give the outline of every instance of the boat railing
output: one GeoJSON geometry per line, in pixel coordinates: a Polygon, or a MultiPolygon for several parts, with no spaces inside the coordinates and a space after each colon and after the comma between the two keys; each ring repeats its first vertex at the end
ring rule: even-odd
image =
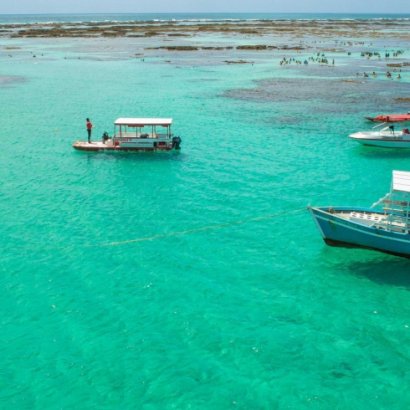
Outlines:
{"type": "Polygon", "coordinates": [[[385,201],[389,200],[390,196],[390,193],[388,193],[383,197],[381,198],[377,201],[371,205],[371,208],[375,208],[381,205],[385,201]]]}
{"type": "Polygon", "coordinates": [[[123,133],[119,133],[115,134],[113,138],[116,140],[123,141],[127,141],[132,140],[137,138],[140,139],[169,139],[170,137],[168,134],[164,133],[145,133],[125,132],[121,132],[123,133]]]}
{"type": "Polygon", "coordinates": [[[389,206],[385,208],[385,211],[388,216],[386,219],[392,231],[398,228],[402,229],[406,234],[409,230],[410,220],[410,210],[409,203],[405,201],[393,201],[389,206]]]}
{"type": "MultiPolygon", "coordinates": [[[[386,125],[387,124],[386,122],[382,122],[382,123],[376,125],[371,128],[373,129],[380,128],[386,125]]],[[[381,129],[384,130],[385,128],[381,129]]],[[[389,127],[385,127],[387,128],[389,127]]]]}
{"type": "Polygon", "coordinates": [[[392,125],[391,125],[379,130],[380,135],[381,134],[383,134],[384,137],[395,137],[399,139],[400,139],[405,135],[409,135],[410,133],[409,129],[408,128],[404,128],[397,130],[394,129],[396,128],[392,125]]]}
{"type": "Polygon", "coordinates": [[[403,195],[403,193],[395,191],[393,191],[387,194],[378,201],[372,205],[372,209],[377,206],[381,206],[385,215],[385,220],[384,218],[383,224],[387,230],[397,232],[408,233],[410,229],[410,202],[408,199],[408,195],[403,195]]]}
{"type": "Polygon", "coordinates": [[[384,199],[383,202],[385,208],[392,209],[402,210],[405,208],[409,209],[409,202],[405,201],[396,200],[392,200],[384,199]]]}

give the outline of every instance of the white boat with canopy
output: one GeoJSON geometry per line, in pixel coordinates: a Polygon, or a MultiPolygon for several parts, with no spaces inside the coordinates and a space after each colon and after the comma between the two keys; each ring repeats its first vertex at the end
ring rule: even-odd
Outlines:
{"type": "Polygon", "coordinates": [[[172,118],[118,118],[114,123],[114,134],[110,137],[107,132],[104,133],[101,141],[90,142],[84,141],[76,141],[73,145],[74,149],[85,151],[167,151],[180,149],[181,139],[179,136],[174,136],[171,131],[172,118]]]}

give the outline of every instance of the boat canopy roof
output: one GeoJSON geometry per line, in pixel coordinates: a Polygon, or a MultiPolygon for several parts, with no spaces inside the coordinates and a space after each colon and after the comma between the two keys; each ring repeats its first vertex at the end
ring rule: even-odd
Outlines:
{"type": "Polygon", "coordinates": [[[157,126],[155,125],[167,127],[171,125],[172,123],[172,119],[170,118],[119,118],[113,123],[116,125],[123,125],[131,127],[142,127],[146,125],[153,126],[157,126]]]}
{"type": "Polygon", "coordinates": [[[392,190],[397,191],[403,192],[410,193],[410,172],[393,170],[392,190]]]}

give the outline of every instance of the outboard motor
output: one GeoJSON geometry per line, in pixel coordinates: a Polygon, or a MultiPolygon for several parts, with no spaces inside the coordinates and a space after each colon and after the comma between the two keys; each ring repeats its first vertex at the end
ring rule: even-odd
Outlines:
{"type": "Polygon", "coordinates": [[[176,148],[174,149],[179,150],[180,148],[181,141],[182,141],[180,137],[178,136],[176,136],[172,138],[172,148],[176,148]]]}

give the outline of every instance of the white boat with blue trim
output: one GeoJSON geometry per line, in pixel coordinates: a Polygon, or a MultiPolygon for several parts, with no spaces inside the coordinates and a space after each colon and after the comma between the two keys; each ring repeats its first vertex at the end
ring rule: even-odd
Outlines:
{"type": "Polygon", "coordinates": [[[365,248],[405,257],[410,258],[410,172],[394,170],[390,192],[378,201],[368,208],[356,207],[308,207],[311,214],[326,244],[333,246],[365,248]]]}
{"type": "Polygon", "coordinates": [[[367,131],[362,131],[354,133],[349,135],[349,139],[350,138],[363,145],[375,146],[389,148],[410,148],[410,132],[408,128],[405,128],[401,130],[395,130],[395,126],[391,125],[379,130],[367,131]]]}
{"type": "Polygon", "coordinates": [[[174,136],[171,131],[172,118],[118,118],[114,123],[114,132],[111,137],[105,132],[102,137],[102,141],[77,141],[73,144],[73,148],[83,151],[156,151],[168,151],[180,149],[181,139],[179,136],[174,136]]]}

